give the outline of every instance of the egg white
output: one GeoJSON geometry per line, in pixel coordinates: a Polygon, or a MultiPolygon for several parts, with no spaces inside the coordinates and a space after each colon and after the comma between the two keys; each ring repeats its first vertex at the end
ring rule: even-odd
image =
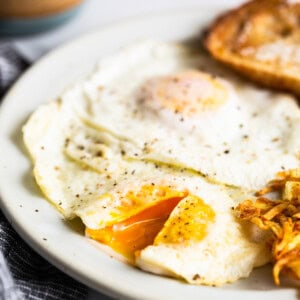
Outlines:
{"type": "MultiPolygon", "coordinates": [[[[263,265],[270,261],[270,251],[266,245],[268,237],[260,234],[261,232],[252,232],[236,220],[232,212],[233,202],[228,195],[222,191],[212,191],[208,189],[202,190],[198,193],[213,209],[215,213],[215,220],[208,225],[207,234],[202,240],[196,241],[191,234],[190,239],[183,241],[177,241],[166,243],[161,239],[156,242],[152,245],[147,247],[137,254],[136,264],[142,269],[157,274],[175,277],[183,279],[192,284],[200,284],[212,286],[218,286],[228,283],[234,282],[238,279],[248,277],[253,268],[263,265]]],[[[182,220],[186,222],[185,216],[186,210],[178,205],[173,211],[168,220],[170,229],[173,223],[182,220]]],[[[199,218],[199,214],[193,214],[188,216],[190,221],[199,218]]]]}
{"type": "MultiPolygon", "coordinates": [[[[42,107],[34,114],[24,128],[25,140],[35,163],[34,172],[37,182],[48,199],[68,218],[79,216],[87,228],[94,229],[100,229],[119,220],[124,219],[134,211],[141,209],[148,204],[146,199],[140,199],[142,203],[134,204],[130,203],[124,196],[130,191],[138,191],[144,185],[163,186],[176,190],[188,190],[190,194],[199,197],[212,208],[215,214],[215,219],[207,224],[206,233],[202,240],[194,240],[192,233],[185,242],[168,243],[160,242],[152,246],[148,246],[138,254],[135,263],[141,268],[151,272],[182,278],[193,284],[219,285],[248,276],[252,269],[269,261],[269,252],[265,241],[255,242],[252,234],[245,232],[242,226],[234,218],[231,208],[241,195],[232,198],[231,195],[237,192],[224,186],[210,184],[200,175],[186,169],[175,168],[137,160],[128,160],[119,153],[126,147],[126,142],[118,140],[105,132],[100,132],[87,127],[72,115],[72,108],[55,102],[42,107]],[[97,154],[99,144],[102,151],[106,150],[108,159],[95,155],[95,147],[97,154]]],[[[179,216],[183,221],[186,217],[186,211],[180,207],[180,202],[171,214],[169,221],[179,216]]],[[[192,219],[198,216],[187,216],[192,219]]]]}
{"type": "Polygon", "coordinates": [[[300,141],[297,137],[300,126],[300,113],[296,100],[291,96],[273,93],[243,82],[210,62],[208,57],[197,51],[176,44],[147,41],[135,45],[123,50],[100,62],[98,69],[92,77],[84,83],[69,90],[61,99],[72,99],[77,105],[77,111],[83,122],[99,130],[105,129],[116,137],[130,141],[136,148],[127,155],[137,158],[153,160],[193,169],[200,172],[217,182],[255,190],[260,188],[280,170],[299,167],[300,141]],[[223,75],[214,79],[225,86],[229,97],[219,108],[208,110],[193,116],[188,116],[163,108],[155,108],[145,104],[141,90],[148,81],[177,73],[188,69],[209,70],[209,72],[223,75]]]}
{"type": "MultiPolygon", "coordinates": [[[[219,285],[248,276],[252,269],[269,261],[269,254],[267,246],[264,240],[259,242],[252,240],[256,237],[243,229],[242,225],[235,220],[231,209],[242,195],[247,196],[243,192],[220,185],[214,185],[206,181],[201,175],[187,169],[161,165],[144,161],[128,159],[122,151],[128,151],[132,146],[128,141],[118,139],[104,131],[98,131],[88,127],[78,119],[70,102],[63,102],[57,101],[45,105],[39,108],[31,117],[24,128],[24,138],[33,160],[35,179],[48,199],[63,213],[66,218],[80,217],[87,228],[94,229],[100,229],[121,219],[126,219],[133,211],[137,211],[149,203],[146,198],[141,198],[139,203],[130,203],[124,196],[130,191],[139,191],[142,186],[164,186],[174,190],[188,190],[190,194],[199,197],[212,208],[215,214],[215,220],[207,223],[206,232],[202,240],[195,240],[192,234],[187,236],[187,241],[174,243],[160,242],[141,251],[137,256],[135,263],[141,268],[151,272],[183,278],[193,284],[219,285]],[[99,148],[102,152],[102,156],[97,155],[99,148]]],[[[171,214],[169,221],[179,216],[183,221],[187,216],[180,202],[171,214]]],[[[198,218],[194,215],[187,218],[198,218]]]]}

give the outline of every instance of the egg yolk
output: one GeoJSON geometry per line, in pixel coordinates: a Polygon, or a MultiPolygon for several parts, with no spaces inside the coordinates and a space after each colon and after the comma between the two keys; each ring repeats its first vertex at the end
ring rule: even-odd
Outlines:
{"type": "Polygon", "coordinates": [[[139,192],[129,191],[126,196],[132,201],[132,205],[139,205],[137,204],[145,201],[149,203],[135,210],[133,209],[129,216],[113,224],[102,229],[95,230],[87,228],[85,233],[92,238],[111,247],[117,252],[122,254],[130,260],[134,259],[134,254],[137,250],[141,250],[147,246],[152,244],[157,234],[163,227],[170,214],[180,201],[186,197],[188,193],[180,191],[175,191],[167,187],[143,186],[139,192]]]}
{"type": "Polygon", "coordinates": [[[167,220],[162,229],[157,236],[154,241],[154,245],[163,244],[183,244],[188,243],[192,241],[200,241],[206,236],[208,224],[214,221],[215,213],[211,206],[205,203],[200,197],[193,195],[188,195],[179,203],[171,217],[167,220]]]}
{"type": "Polygon", "coordinates": [[[153,90],[152,93],[154,100],[159,102],[159,104],[163,107],[189,116],[194,114],[198,114],[204,111],[217,109],[218,107],[222,106],[228,97],[228,93],[227,89],[219,80],[215,79],[210,75],[196,70],[189,70],[170,76],[165,77],[157,81],[153,90]]]}

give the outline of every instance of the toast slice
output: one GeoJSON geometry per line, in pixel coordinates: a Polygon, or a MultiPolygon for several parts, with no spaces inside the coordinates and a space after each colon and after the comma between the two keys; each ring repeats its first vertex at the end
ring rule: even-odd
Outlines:
{"type": "Polygon", "coordinates": [[[247,3],[236,9],[230,11],[221,16],[211,25],[204,38],[204,45],[213,57],[229,66],[249,78],[268,87],[288,91],[300,96],[300,1],[290,0],[255,0],[247,3]]]}

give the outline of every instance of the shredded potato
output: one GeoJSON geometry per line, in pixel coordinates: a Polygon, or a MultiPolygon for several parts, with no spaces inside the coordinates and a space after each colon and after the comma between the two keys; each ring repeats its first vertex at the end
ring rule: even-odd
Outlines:
{"type": "Polygon", "coordinates": [[[300,168],[278,173],[278,178],[268,183],[267,187],[255,193],[257,197],[256,201],[246,200],[237,206],[236,211],[239,218],[253,223],[263,230],[269,230],[273,233],[272,246],[272,254],[274,262],[273,275],[275,283],[279,286],[280,282],[279,276],[281,272],[292,276],[300,280],[300,168]],[[279,196],[279,200],[270,200],[266,195],[273,192],[278,192],[279,196]]]}

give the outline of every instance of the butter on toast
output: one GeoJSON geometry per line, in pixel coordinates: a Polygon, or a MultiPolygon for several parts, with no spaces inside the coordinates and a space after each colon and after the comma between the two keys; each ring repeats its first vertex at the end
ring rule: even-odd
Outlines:
{"type": "Polygon", "coordinates": [[[231,67],[252,80],[272,88],[289,91],[300,96],[300,1],[276,0],[254,0],[226,13],[215,20],[207,32],[204,39],[204,44],[213,57],[231,67]]]}

